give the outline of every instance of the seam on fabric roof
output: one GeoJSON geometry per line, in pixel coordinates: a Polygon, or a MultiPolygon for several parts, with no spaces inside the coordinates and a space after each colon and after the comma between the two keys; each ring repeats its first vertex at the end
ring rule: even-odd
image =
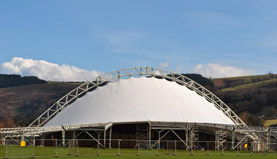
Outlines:
{"type": "MultiPolygon", "coordinates": [[[[185,119],[182,112],[183,112],[183,108],[184,104],[183,104],[185,99],[185,95],[182,96],[182,101],[180,103],[180,113],[183,120],[186,121],[183,119],[185,119]]],[[[184,92],[185,92],[185,91],[184,90],[184,92]]]]}
{"type": "MultiPolygon", "coordinates": [[[[109,101],[110,100],[105,100],[106,107],[108,114],[107,113],[110,123],[112,121],[111,118],[110,113],[111,115],[109,107],[109,101]]],[[[110,90],[111,91],[112,87],[111,85],[110,90]]],[[[105,98],[106,99],[106,95],[105,98]]],[[[110,92],[110,93],[111,93],[112,92],[110,92]]]]}
{"type": "Polygon", "coordinates": [[[149,119],[137,110],[129,103],[119,94],[117,95],[128,105],[139,114],[143,116],[143,117],[149,121],[151,121],[149,119]]]}
{"type": "MultiPolygon", "coordinates": [[[[209,110],[210,108],[210,111],[216,116],[220,116],[218,117],[222,119],[221,120],[225,122],[225,123],[229,121],[225,121],[227,120],[225,118],[224,119],[222,115],[226,116],[227,118],[230,118],[225,115],[223,111],[218,109],[212,102],[211,104],[213,105],[210,106],[209,104],[210,102],[207,103],[205,102],[206,108],[207,106],[209,110]],[[212,106],[216,108],[218,111],[213,111],[211,107],[212,106]]],[[[213,116],[212,114],[213,119],[217,119],[213,116]]],[[[205,99],[206,102],[208,100],[205,99]]],[[[230,120],[232,121],[231,118],[230,120]]],[[[202,98],[204,98],[203,96],[202,98]]]]}
{"type": "Polygon", "coordinates": [[[112,97],[116,95],[117,94],[120,82],[121,79],[120,79],[117,81],[112,83],[111,86],[112,89],[110,89],[110,94],[112,97]],[[112,92],[113,88],[115,89],[115,93],[114,94],[112,93],[113,91],[112,92]],[[112,86],[112,84],[113,84],[113,85],[112,86]]]}
{"type": "Polygon", "coordinates": [[[188,103],[187,109],[188,109],[186,113],[187,114],[187,118],[186,122],[190,122],[187,120],[189,120],[189,116],[190,104],[191,94],[191,90],[190,90],[187,88],[185,88],[189,90],[188,92],[188,96],[187,105],[188,103]]]}
{"type": "MultiPolygon", "coordinates": [[[[217,115],[217,116],[221,116],[220,114],[217,113],[215,113],[215,111],[212,110],[211,106],[215,107],[213,103],[208,102],[205,98],[205,101],[207,101],[207,102],[204,102],[205,106],[204,108],[207,107],[209,111],[210,110],[211,113],[213,113],[211,114],[212,119],[214,119],[214,121],[216,121],[216,118],[215,117],[217,115]],[[209,103],[211,104],[210,106],[209,103]],[[208,102],[208,103],[207,102],[208,102]],[[214,115],[215,115],[215,116],[214,115]]],[[[222,121],[227,122],[225,120],[222,121]]],[[[216,108],[217,109],[217,108],[216,108]]],[[[210,113],[209,114],[210,114],[210,113]]],[[[221,118],[221,117],[220,118],[221,118]]]]}

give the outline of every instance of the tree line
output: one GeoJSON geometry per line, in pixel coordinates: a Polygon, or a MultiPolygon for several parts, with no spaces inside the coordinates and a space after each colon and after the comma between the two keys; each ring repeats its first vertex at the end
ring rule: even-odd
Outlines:
{"type": "Polygon", "coordinates": [[[12,87],[19,86],[35,84],[43,84],[48,82],[43,80],[42,80],[34,76],[28,76],[22,77],[19,75],[12,75],[4,74],[0,74],[0,88],[12,87]]]}

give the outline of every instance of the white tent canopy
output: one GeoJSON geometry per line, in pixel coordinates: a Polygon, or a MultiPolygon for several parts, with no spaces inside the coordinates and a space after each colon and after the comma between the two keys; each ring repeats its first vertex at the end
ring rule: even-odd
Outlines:
{"type": "Polygon", "coordinates": [[[56,126],[67,125],[84,124],[107,123],[122,123],[156,121],[161,122],[174,122],[197,123],[228,124],[234,124],[234,122],[221,111],[203,97],[184,86],[179,85],[175,82],[171,82],[164,79],[150,78],[145,77],[135,78],[132,77],[128,79],[121,79],[115,82],[111,82],[104,86],[100,87],[93,91],[78,99],[63,110],[46,123],[45,126],[56,126]]]}

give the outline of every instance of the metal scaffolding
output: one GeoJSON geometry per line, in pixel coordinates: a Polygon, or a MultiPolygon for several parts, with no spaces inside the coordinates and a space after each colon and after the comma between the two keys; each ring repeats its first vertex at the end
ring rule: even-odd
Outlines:
{"type": "Polygon", "coordinates": [[[215,136],[215,150],[225,150],[226,148],[227,147],[223,144],[226,143],[227,139],[227,131],[225,130],[216,130],[215,133],[216,131],[215,136]]]}
{"type": "Polygon", "coordinates": [[[196,125],[195,125],[191,127],[190,132],[190,137],[189,144],[190,142],[189,146],[190,144],[190,149],[194,150],[195,148],[196,145],[197,147],[196,143],[199,139],[199,127],[196,125]]]}
{"type": "Polygon", "coordinates": [[[99,85],[110,82],[114,82],[124,78],[137,77],[145,76],[148,77],[154,77],[163,78],[174,81],[179,84],[183,85],[199,94],[199,95],[204,97],[208,101],[214,104],[215,107],[223,112],[227,116],[237,125],[242,125],[247,126],[227,105],[215,95],[207,89],[196,82],[183,75],[173,72],[161,69],[145,67],[135,67],[133,68],[128,68],[115,71],[105,74],[96,77],[93,81],[89,81],[79,86],[70,92],[60,99],[31,123],[28,127],[41,127],[70,104],[74,102],[75,100],[83,95],[87,92],[94,89],[98,88],[99,85]]]}
{"type": "MultiPolygon", "coordinates": [[[[144,123],[127,123],[129,124],[137,124],[136,138],[137,144],[140,148],[146,148],[151,149],[155,147],[160,148],[160,144],[163,139],[171,133],[173,135],[183,144],[186,150],[193,150],[198,146],[199,134],[204,128],[209,128],[215,135],[215,150],[226,150],[227,146],[226,142],[228,138],[231,140],[231,150],[248,150],[257,151],[262,150],[267,151],[277,149],[277,128],[268,128],[257,126],[245,126],[229,125],[197,123],[179,123],[157,122],[146,122],[144,123]],[[157,134],[158,138],[156,139],[153,138],[155,133],[157,134]],[[244,147],[246,143],[248,147],[244,147]],[[144,128],[140,126],[145,125],[144,128]],[[180,134],[184,134],[181,137],[180,134]]],[[[4,128],[0,128],[0,133],[3,145],[5,144],[5,140],[19,137],[23,140],[31,139],[35,137],[44,138],[45,134],[61,132],[62,144],[63,146],[67,146],[68,139],[77,139],[82,134],[86,134],[98,144],[98,146],[105,148],[111,148],[112,134],[112,130],[113,124],[109,123],[104,124],[89,124],[71,125],[52,127],[42,127],[4,128]],[[89,132],[96,132],[97,136],[94,136],[89,132]]]]}
{"type": "MultiPolygon", "coordinates": [[[[146,127],[140,127],[138,123],[128,123],[131,124],[137,124],[136,136],[136,140],[147,140],[145,144],[149,150],[150,149],[157,144],[160,148],[160,143],[163,138],[170,133],[174,134],[185,146],[186,149],[194,149],[199,138],[199,131],[204,127],[211,129],[215,135],[216,144],[215,149],[224,149],[224,144],[228,137],[228,133],[232,141],[231,149],[234,150],[241,147],[242,144],[252,142],[252,148],[257,150],[262,149],[270,150],[270,143],[277,141],[277,128],[253,127],[247,126],[226,104],[215,95],[204,87],[183,75],[166,70],[147,67],[136,67],[132,68],[128,68],[115,71],[105,74],[99,76],[94,79],[83,84],[71,91],[51,106],[27,127],[13,128],[0,128],[0,134],[3,142],[6,138],[21,137],[22,139],[32,137],[43,137],[44,134],[50,133],[61,132],[63,141],[63,145],[66,145],[65,141],[67,132],[72,130],[72,140],[78,137],[77,131],[81,131],[81,133],[85,133],[98,143],[98,146],[107,147],[106,142],[100,143],[100,134],[102,134],[103,140],[106,141],[108,135],[109,136],[109,146],[111,149],[112,129],[113,123],[87,124],[65,125],[60,126],[42,127],[50,120],[78,98],[84,95],[89,91],[96,89],[101,85],[110,82],[115,82],[121,79],[124,79],[132,77],[142,77],[140,76],[162,78],[173,81],[194,91],[201,96],[214,105],[217,109],[221,111],[234,122],[234,125],[199,123],[175,122],[177,123],[145,121],[146,127]],[[153,140],[153,132],[158,133],[158,140],[153,140]],[[182,138],[176,131],[182,131],[185,137],[182,138]],[[97,132],[98,136],[94,136],[88,132],[93,131],[97,132]],[[107,136],[108,129],[109,131],[107,136]]],[[[136,146],[142,146],[143,143],[137,143],[136,146]]],[[[122,123],[115,123],[118,124],[126,124],[126,122],[122,123]]]]}

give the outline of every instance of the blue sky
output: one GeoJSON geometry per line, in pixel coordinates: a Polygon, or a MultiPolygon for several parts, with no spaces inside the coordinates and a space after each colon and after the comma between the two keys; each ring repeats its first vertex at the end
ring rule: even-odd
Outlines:
{"type": "MultiPolygon", "coordinates": [[[[67,71],[72,74],[80,71],[84,74],[94,71],[99,73],[106,72],[128,67],[141,66],[157,67],[182,73],[193,72],[200,73],[207,77],[223,77],[256,74],[264,74],[270,72],[277,73],[277,1],[273,0],[177,0],[131,0],[105,0],[101,1],[85,0],[46,0],[42,1],[32,0],[25,1],[17,0],[1,0],[0,5],[0,73],[16,73],[24,75],[36,75],[42,78],[52,80],[49,76],[58,69],[61,74],[67,71]],[[51,71],[44,71],[49,65],[53,66],[51,71]],[[47,72],[45,76],[37,73],[39,72],[47,72]],[[41,63],[46,64],[41,67],[41,63]]],[[[65,80],[58,78],[62,75],[58,75],[54,80],[65,80]]]]}

